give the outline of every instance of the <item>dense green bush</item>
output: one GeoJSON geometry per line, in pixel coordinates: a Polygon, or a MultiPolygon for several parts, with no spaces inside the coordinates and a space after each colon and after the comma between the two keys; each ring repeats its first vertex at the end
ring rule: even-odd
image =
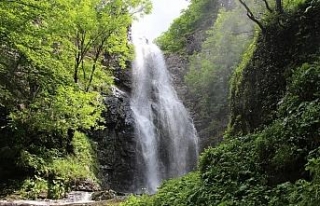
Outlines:
{"type": "Polygon", "coordinates": [[[98,184],[97,174],[98,170],[95,148],[94,149],[91,142],[83,133],[76,132],[71,143],[73,147],[73,153],[66,156],[59,156],[59,151],[57,150],[55,155],[53,150],[43,151],[42,155],[37,155],[24,151],[21,162],[31,167],[36,171],[35,175],[28,178],[23,182],[21,190],[22,195],[29,198],[36,198],[41,195],[46,195],[51,198],[62,198],[70,189],[70,184],[75,181],[83,179],[87,179],[97,183],[98,184]]]}

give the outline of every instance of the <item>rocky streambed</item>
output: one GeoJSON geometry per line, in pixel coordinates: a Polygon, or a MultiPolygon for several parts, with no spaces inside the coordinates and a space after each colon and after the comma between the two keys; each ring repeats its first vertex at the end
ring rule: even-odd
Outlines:
{"type": "Polygon", "coordinates": [[[51,205],[55,206],[78,205],[95,206],[104,205],[118,205],[125,200],[128,196],[127,194],[119,193],[112,190],[107,190],[105,191],[90,192],[78,191],[73,191],[67,194],[66,198],[55,200],[50,199],[28,200],[0,200],[0,206],[47,206],[51,205]]]}

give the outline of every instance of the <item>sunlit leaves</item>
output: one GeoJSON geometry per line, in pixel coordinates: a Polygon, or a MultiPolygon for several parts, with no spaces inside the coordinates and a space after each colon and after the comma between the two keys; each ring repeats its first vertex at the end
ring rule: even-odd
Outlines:
{"type": "MultiPolygon", "coordinates": [[[[42,100],[65,98],[69,96],[61,92],[61,87],[70,88],[66,91],[77,100],[73,104],[82,100],[86,96],[80,95],[80,91],[87,92],[104,88],[108,91],[108,87],[112,82],[111,70],[117,67],[125,67],[126,63],[132,56],[132,49],[128,41],[128,30],[132,21],[132,15],[129,10],[142,7],[141,13],[148,12],[150,2],[137,0],[125,1],[121,0],[109,1],[89,0],[78,0],[66,1],[62,0],[48,1],[23,0],[21,1],[1,1],[0,14],[0,41],[2,48],[0,62],[0,76],[3,86],[10,91],[2,93],[11,93],[12,101],[23,105],[24,110],[18,114],[29,112],[36,112],[32,109],[36,104],[42,115],[49,115],[43,110],[59,111],[59,108],[63,108],[63,100],[58,108],[54,106],[57,101],[44,104],[42,100]],[[79,91],[77,94],[71,91],[79,91]]],[[[39,127],[44,128],[39,120],[39,127]]],[[[5,105],[4,98],[0,103],[5,105]]],[[[79,119],[86,118],[78,115],[79,119]]],[[[91,105],[90,100],[85,103],[91,105]]],[[[11,95],[5,94],[6,98],[11,95]]],[[[63,117],[68,118],[69,114],[63,117]]]]}
{"type": "Polygon", "coordinates": [[[15,113],[11,115],[13,121],[28,123],[29,127],[35,130],[46,131],[48,132],[59,131],[63,133],[67,131],[67,129],[75,129],[80,128],[87,129],[94,125],[95,121],[100,118],[100,114],[102,107],[100,103],[101,99],[97,93],[87,93],[80,90],[76,90],[71,87],[64,87],[60,86],[54,95],[45,94],[26,109],[15,113]]]}
{"type": "MultiPolygon", "coordinates": [[[[48,178],[48,164],[46,160],[77,151],[72,147],[71,142],[79,130],[83,131],[97,128],[100,121],[103,107],[100,91],[107,93],[113,81],[112,70],[120,68],[124,68],[132,56],[132,47],[128,39],[128,31],[133,19],[131,9],[144,13],[149,12],[151,2],[147,0],[69,0],[2,0],[0,4],[0,137],[0,175],[2,175],[2,165],[11,162],[7,173],[17,169],[21,174],[27,173],[32,176],[34,172],[44,179],[48,178]]],[[[59,175],[70,181],[69,177],[76,178],[80,176],[76,171],[65,169],[72,173],[66,178],[59,170],[71,162],[61,158],[63,165],[56,171],[51,171],[53,175],[59,175]]],[[[83,168],[83,164],[78,166],[73,168],[83,168]]],[[[76,160],[75,165],[80,163],[76,160]]]]}

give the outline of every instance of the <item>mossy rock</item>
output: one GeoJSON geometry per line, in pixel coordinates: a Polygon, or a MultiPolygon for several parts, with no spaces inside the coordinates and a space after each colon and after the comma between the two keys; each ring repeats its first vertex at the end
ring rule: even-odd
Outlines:
{"type": "Polygon", "coordinates": [[[96,201],[107,200],[114,199],[116,196],[116,192],[112,190],[104,190],[106,191],[102,191],[94,192],[92,195],[92,200],[96,201]]]}

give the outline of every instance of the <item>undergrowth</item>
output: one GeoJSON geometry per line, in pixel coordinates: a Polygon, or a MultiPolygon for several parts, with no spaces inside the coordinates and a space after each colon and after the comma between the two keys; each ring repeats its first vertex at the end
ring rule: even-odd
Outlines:
{"type": "Polygon", "coordinates": [[[33,156],[27,153],[25,155],[29,160],[29,164],[35,168],[37,168],[37,174],[24,180],[20,192],[24,197],[33,199],[41,197],[45,197],[57,199],[62,197],[71,190],[70,185],[73,181],[84,179],[90,179],[95,182],[99,180],[96,178],[97,170],[96,154],[92,144],[85,134],[76,131],[72,140],[73,153],[59,157],[57,155],[49,161],[39,156],[33,156]]]}

